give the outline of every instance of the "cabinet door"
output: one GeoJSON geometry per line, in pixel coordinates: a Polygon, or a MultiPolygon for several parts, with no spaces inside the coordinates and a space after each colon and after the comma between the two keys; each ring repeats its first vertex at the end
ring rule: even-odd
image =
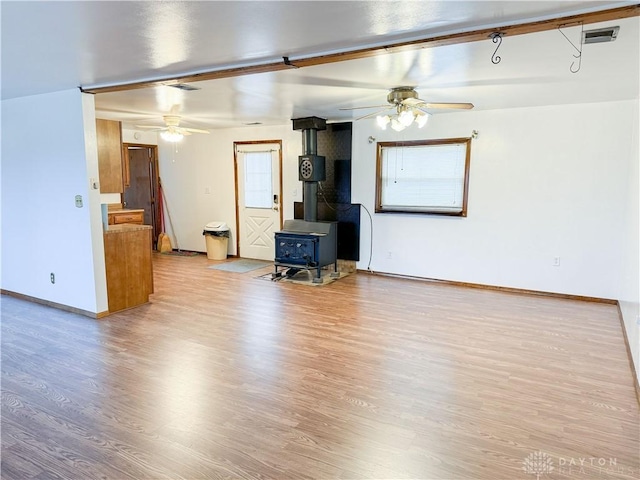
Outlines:
{"type": "Polygon", "coordinates": [[[109,312],[111,313],[149,302],[149,294],[153,293],[153,279],[151,253],[152,249],[151,240],[151,228],[147,229],[104,234],[105,260],[108,303],[109,312]]]}
{"type": "Polygon", "coordinates": [[[100,119],[96,119],[96,127],[98,150],[99,176],[101,193],[123,193],[122,145],[121,144],[121,126],[120,122],[100,119]]]}

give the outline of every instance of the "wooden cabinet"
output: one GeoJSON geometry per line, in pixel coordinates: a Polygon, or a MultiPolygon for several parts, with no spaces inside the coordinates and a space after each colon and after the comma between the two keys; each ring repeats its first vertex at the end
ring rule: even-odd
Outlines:
{"type": "Polygon", "coordinates": [[[131,210],[113,211],[108,213],[108,221],[109,225],[128,224],[133,224],[142,225],[144,222],[144,210],[140,209],[141,210],[131,210]]]}
{"type": "Polygon", "coordinates": [[[96,119],[96,130],[98,150],[100,193],[123,193],[123,174],[122,147],[121,126],[120,122],[116,121],[96,119]]]}
{"type": "Polygon", "coordinates": [[[107,285],[108,307],[110,313],[134,307],[149,302],[149,295],[153,293],[152,252],[152,230],[150,226],[126,224],[122,225],[111,225],[104,233],[105,260],[107,285]]]}

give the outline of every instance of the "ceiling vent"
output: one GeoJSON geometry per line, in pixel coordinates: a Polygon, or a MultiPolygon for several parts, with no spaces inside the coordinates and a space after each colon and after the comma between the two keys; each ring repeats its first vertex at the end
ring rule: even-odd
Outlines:
{"type": "Polygon", "coordinates": [[[202,88],[191,86],[192,85],[177,83],[179,84],[173,84],[168,86],[175,88],[185,91],[194,91],[199,90],[202,88]]]}
{"type": "Polygon", "coordinates": [[[586,44],[601,43],[614,41],[617,37],[620,27],[616,26],[614,27],[610,27],[591,30],[583,32],[582,44],[586,44]]]}

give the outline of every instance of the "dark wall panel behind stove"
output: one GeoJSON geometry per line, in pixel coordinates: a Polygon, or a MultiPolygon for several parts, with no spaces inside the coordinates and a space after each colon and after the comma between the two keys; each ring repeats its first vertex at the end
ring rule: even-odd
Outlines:
{"type": "MultiPolygon", "coordinates": [[[[318,221],[338,221],[337,235],[338,247],[337,255],[339,259],[348,260],[359,260],[360,214],[360,204],[351,204],[351,168],[352,126],[351,122],[327,124],[327,130],[317,131],[317,145],[318,155],[324,156],[326,160],[326,180],[320,183],[318,191],[318,221]]],[[[302,202],[294,202],[294,219],[304,219],[304,208],[302,202]]]]}
{"type": "MultiPolygon", "coordinates": [[[[360,261],[359,241],[360,233],[360,204],[326,204],[320,199],[318,205],[318,221],[337,221],[337,259],[360,261]]],[[[302,202],[294,202],[294,219],[304,219],[304,207],[302,202]]]]}
{"type": "MultiPolygon", "coordinates": [[[[351,168],[350,164],[352,143],[352,123],[347,123],[327,124],[327,130],[317,131],[317,144],[318,154],[326,157],[326,180],[320,183],[319,196],[324,198],[329,204],[338,203],[351,203],[351,168]]],[[[319,202],[324,199],[319,198],[319,202]]]]}

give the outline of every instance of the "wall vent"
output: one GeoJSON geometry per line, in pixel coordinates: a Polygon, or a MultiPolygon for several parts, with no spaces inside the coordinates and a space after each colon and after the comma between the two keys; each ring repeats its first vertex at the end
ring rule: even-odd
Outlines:
{"type": "Polygon", "coordinates": [[[614,27],[609,27],[585,31],[583,33],[582,43],[587,44],[600,43],[614,41],[617,37],[620,27],[616,26],[614,27]]]}

